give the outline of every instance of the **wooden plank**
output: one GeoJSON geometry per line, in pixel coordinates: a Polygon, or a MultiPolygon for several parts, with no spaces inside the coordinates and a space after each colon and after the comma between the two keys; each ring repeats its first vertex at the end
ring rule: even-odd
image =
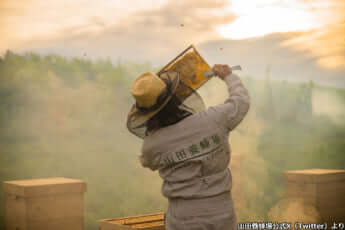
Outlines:
{"type": "Polygon", "coordinates": [[[164,221],[157,221],[155,222],[149,223],[145,223],[132,225],[132,228],[145,229],[165,229],[161,227],[164,227],[164,221]]]}
{"type": "Polygon", "coordinates": [[[137,224],[151,222],[158,221],[164,219],[164,215],[162,213],[161,215],[149,216],[143,216],[141,217],[128,219],[124,220],[124,224],[129,225],[133,224],[137,224]]]}
{"type": "Polygon", "coordinates": [[[157,230],[163,230],[165,229],[164,224],[164,213],[156,213],[156,214],[137,216],[121,218],[109,219],[104,219],[99,221],[100,225],[100,230],[132,230],[136,229],[157,230]]]}
{"type": "Polygon", "coordinates": [[[134,229],[129,226],[125,225],[123,225],[116,224],[109,222],[108,222],[104,220],[101,220],[99,221],[100,225],[100,230],[132,230],[134,229]]]}
{"type": "Polygon", "coordinates": [[[118,224],[128,225],[132,224],[149,222],[156,221],[164,219],[164,213],[161,213],[157,214],[141,216],[138,216],[122,218],[107,220],[110,222],[118,224]]]}
{"type": "Polygon", "coordinates": [[[292,170],[284,172],[284,176],[285,180],[286,181],[294,183],[328,183],[334,181],[344,181],[345,179],[345,170],[327,169],[308,169],[306,170],[292,170]]]}

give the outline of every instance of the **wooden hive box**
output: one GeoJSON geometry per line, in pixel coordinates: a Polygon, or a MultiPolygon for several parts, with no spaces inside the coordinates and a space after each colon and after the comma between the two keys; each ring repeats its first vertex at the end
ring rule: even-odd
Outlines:
{"type": "Polygon", "coordinates": [[[8,230],[62,230],[84,230],[84,199],[83,195],[86,190],[86,183],[80,180],[65,178],[48,178],[46,179],[18,180],[12,181],[4,181],[3,188],[5,193],[6,211],[6,224],[8,230]]]}
{"type": "Polygon", "coordinates": [[[100,230],[165,230],[164,221],[164,213],[155,213],[157,214],[153,214],[138,216],[121,218],[111,219],[104,219],[99,221],[100,225],[100,230]]]}
{"type": "Polygon", "coordinates": [[[287,171],[284,173],[284,177],[286,186],[286,194],[288,198],[295,198],[297,197],[303,199],[306,203],[314,206],[320,214],[322,221],[345,221],[345,170],[323,169],[310,169],[306,170],[299,170],[287,171]]]}

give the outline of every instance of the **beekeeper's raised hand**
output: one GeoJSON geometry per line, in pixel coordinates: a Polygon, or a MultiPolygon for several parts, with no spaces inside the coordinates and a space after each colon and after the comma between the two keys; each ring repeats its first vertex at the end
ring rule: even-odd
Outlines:
{"type": "Polygon", "coordinates": [[[231,69],[228,65],[216,64],[215,64],[212,69],[212,71],[214,71],[216,75],[217,76],[222,79],[223,79],[227,76],[231,74],[232,74],[232,70],[231,69]]]}

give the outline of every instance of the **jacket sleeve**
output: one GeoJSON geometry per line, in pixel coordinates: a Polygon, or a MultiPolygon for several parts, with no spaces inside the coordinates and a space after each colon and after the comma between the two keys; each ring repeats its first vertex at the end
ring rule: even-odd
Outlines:
{"type": "Polygon", "coordinates": [[[250,102],[250,98],[247,90],[242,83],[239,77],[235,74],[232,74],[225,77],[224,80],[227,85],[228,89],[229,96],[228,97],[223,104],[216,105],[208,108],[206,112],[208,117],[212,120],[216,122],[220,127],[226,128],[229,132],[235,128],[243,119],[247,113],[249,109],[250,102]]]}
{"type": "Polygon", "coordinates": [[[153,171],[157,170],[159,166],[161,155],[160,153],[156,153],[150,149],[146,148],[145,144],[145,140],[141,150],[142,152],[142,154],[138,156],[140,163],[142,166],[143,167],[148,168],[153,171]]]}

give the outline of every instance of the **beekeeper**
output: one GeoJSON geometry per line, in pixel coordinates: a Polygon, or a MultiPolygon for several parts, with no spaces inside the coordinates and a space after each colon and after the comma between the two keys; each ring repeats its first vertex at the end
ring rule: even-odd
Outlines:
{"type": "Polygon", "coordinates": [[[247,113],[250,102],[248,92],[238,76],[234,74],[228,65],[214,65],[213,70],[217,76],[226,83],[229,95],[224,103],[204,109],[202,100],[195,90],[189,98],[188,102],[179,100],[175,93],[179,87],[188,87],[180,81],[178,72],[164,72],[159,77],[153,73],[144,73],[135,80],[131,86],[131,93],[136,101],[128,115],[127,126],[131,133],[143,138],[142,153],[139,160],[143,166],[158,171],[163,180],[162,193],[168,200],[168,209],[166,213],[165,225],[167,230],[228,230],[237,229],[237,224],[231,192],[232,178],[229,166],[231,154],[229,142],[229,134],[242,120],[247,113]]]}

